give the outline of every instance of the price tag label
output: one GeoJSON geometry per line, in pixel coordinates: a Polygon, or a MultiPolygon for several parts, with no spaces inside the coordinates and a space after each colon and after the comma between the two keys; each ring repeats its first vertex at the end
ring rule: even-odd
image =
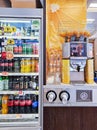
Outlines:
{"type": "Polygon", "coordinates": [[[12,60],[14,56],[12,52],[7,52],[6,55],[6,59],[8,60],[12,60]]]}
{"type": "Polygon", "coordinates": [[[4,71],[3,73],[2,71],[2,76],[8,76],[9,73],[4,71]]]}
{"type": "Polygon", "coordinates": [[[16,113],[16,118],[21,118],[22,116],[23,115],[17,114],[16,113]]]}
{"type": "Polygon", "coordinates": [[[19,91],[19,95],[23,95],[23,91],[19,91]]]}
{"type": "Polygon", "coordinates": [[[37,96],[39,94],[37,90],[35,93],[37,96]]]}
{"type": "Polygon", "coordinates": [[[18,95],[18,92],[15,92],[14,95],[18,95]]]}

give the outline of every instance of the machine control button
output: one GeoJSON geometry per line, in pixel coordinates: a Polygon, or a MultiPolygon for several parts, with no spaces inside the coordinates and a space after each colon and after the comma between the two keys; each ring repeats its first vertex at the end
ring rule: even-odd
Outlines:
{"type": "Polygon", "coordinates": [[[57,95],[55,91],[51,90],[47,92],[46,97],[49,103],[51,103],[55,101],[57,97],[57,95]]]}
{"type": "Polygon", "coordinates": [[[80,95],[80,98],[83,100],[87,100],[88,98],[88,94],[86,92],[82,92],[80,95]]]}
{"type": "Polygon", "coordinates": [[[59,95],[59,97],[63,104],[66,104],[67,102],[70,98],[70,94],[66,91],[61,91],[59,95]]]}

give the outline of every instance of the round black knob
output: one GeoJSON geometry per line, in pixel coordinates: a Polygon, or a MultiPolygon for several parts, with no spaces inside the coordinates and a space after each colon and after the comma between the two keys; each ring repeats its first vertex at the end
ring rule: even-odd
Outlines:
{"type": "Polygon", "coordinates": [[[61,91],[59,95],[59,97],[63,104],[66,104],[67,102],[70,98],[70,94],[66,91],[61,91]]]}
{"type": "Polygon", "coordinates": [[[51,90],[47,92],[46,95],[47,100],[51,103],[56,100],[57,96],[56,92],[52,90],[51,90]]]}

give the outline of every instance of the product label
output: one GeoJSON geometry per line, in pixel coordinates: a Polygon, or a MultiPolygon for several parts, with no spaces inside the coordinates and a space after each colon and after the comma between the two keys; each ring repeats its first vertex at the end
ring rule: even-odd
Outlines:
{"type": "Polygon", "coordinates": [[[7,72],[2,72],[2,76],[8,76],[9,73],[7,72]]]}
{"type": "Polygon", "coordinates": [[[14,57],[12,52],[7,52],[6,55],[6,59],[10,60],[14,58],[12,57],[14,57]]]}

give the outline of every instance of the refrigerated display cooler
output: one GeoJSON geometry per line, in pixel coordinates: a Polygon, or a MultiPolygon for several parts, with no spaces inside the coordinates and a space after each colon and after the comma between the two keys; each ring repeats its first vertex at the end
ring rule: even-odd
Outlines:
{"type": "Polygon", "coordinates": [[[6,8],[6,9],[2,8],[1,10],[0,8],[0,130],[13,130],[17,129],[24,130],[30,129],[33,130],[42,130],[42,86],[43,78],[42,80],[43,74],[42,70],[43,71],[42,67],[43,63],[42,51],[43,45],[43,10],[41,9],[10,9],[6,8]]]}

